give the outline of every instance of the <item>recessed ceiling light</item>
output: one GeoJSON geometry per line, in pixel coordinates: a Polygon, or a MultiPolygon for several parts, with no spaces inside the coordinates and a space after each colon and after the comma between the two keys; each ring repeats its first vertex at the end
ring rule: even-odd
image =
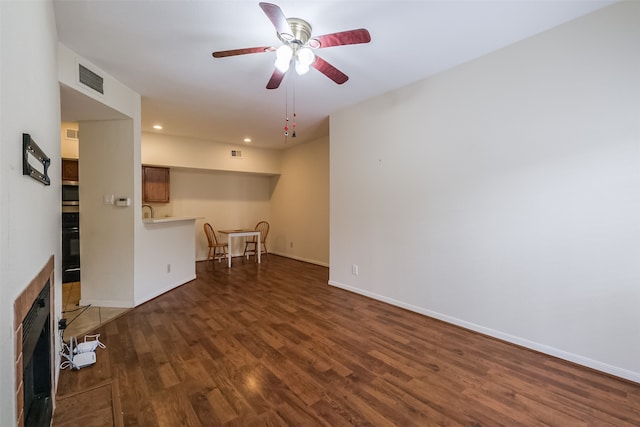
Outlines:
{"type": "Polygon", "coordinates": [[[152,126],[154,127],[153,128],[157,130],[161,130],[164,128],[161,125],[157,124],[152,126]]]}
{"type": "Polygon", "coordinates": [[[251,138],[247,138],[249,137],[245,138],[244,139],[243,141],[247,143],[251,142],[252,141],[251,138]]]}

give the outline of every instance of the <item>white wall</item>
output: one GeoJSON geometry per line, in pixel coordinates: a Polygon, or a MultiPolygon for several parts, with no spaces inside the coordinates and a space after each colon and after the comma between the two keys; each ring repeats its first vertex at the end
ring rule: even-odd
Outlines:
{"type": "MultiPolygon", "coordinates": [[[[107,117],[86,117],[92,113],[99,112],[106,114],[111,118],[119,118],[123,116],[134,118],[140,114],[140,109],[135,100],[136,94],[127,87],[96,66],[61,43],[58,43],[58,78],[60,83],[69,88],[100,104],[97,108],[92,102],[83,102],[82,106],[73,106],[74,113],[83,115],[82,119],[97,120],[105,119],[107,117]],[[79,75],[78,68],[80,64],[103,77],[103,93],[99,93],[79,82],[79,75]]],[[[78,121],[80,117],[73,117],[69,120],[78,121]]],[[[77,100],[82,98],[73,97],[77,100]]]]}
{"type": "Polygon", "coordinates": [[[274,179],[276,182],[271,200],[272,229],[268,239],[268,247],[270,251],[288,257],[325,266],[329,266],[329,137],[295,146],[282,151],[282,175],[274,179]]]}
{"type": "Polygon", "coordinates": [[[640,382],[640,207],[640,49],[640,2],[623,2],[413,85],[334,114],[331,118],[331,283],[370,296],[632,380],[640,382]],[[352,264],[359,265],[359,275],[352,275],[352,264]]]}
{"type": "Polygon", "coordinates": [[[140,170],[135,168],[134,162],[133,121],[129,119],[104,121],[82,121],[79,128],[82,138],[79,144],[80,164],[79,170],[80,194],[81,304],[111,307],[133,307],[134,301],[134,220],[137,205],[123,207],[103,204],[103,195],[113,195],[117,198],[128,197],[134,200],[134,170],[140,170]]]}
{"type": "Polygon", "coordinates": [[[0,325],[0,425],[8,426],[16,424],[16,397],[14,392],[15,376],[13,323],[13,302],[53,255],[55,259],[55,313],[59,318],[61,293],[60,255],[61,251],[60,222],[61,215],[60,198],[60,105],[57,77],[57,34],[51,1],[27,2],[2,2],[0,4],[0,138],[0,325]],[[51,160],[49,171],[51,186],[45,186],[22,174],[22,133],[29,133],[51,160]]]}
{"type": "MultiPolygon", "coordinates": [[[[83,105],[66,106],[66,116],[80,115],[67,119],[79,123],[80,139],[78,146],[80,191],[81,296],[81,303],[101,306],[130,307],[134,305],[135,278],[134,274],[136,243],[142,238],[136,231],[143,228],[139,210],[134,207],[141,205],[140,130],[140,96],[97,67],[62,44],[58,44],[58,80],[70,98],[83,105]],[[78,63],[103,76],[104,82],[104,94],[100,94],[79,83],[77,76],[78,63]],[[112,194],[116,197],[131,197],[132,207],[122,208],[103,204],[103,197],[107,194],[112,194]]],[[[72,154],[73,147],[65,147],[65,153],[72,154]]]]}
{"type": "Polygon", "coordinates": [[[139,305],[195,278],[195,251],[194,220],[187,220],[143,225],[144,231],[144,237],[138,246],[142,247],[137,250],[136,263],[135,306],[139,305]]]}

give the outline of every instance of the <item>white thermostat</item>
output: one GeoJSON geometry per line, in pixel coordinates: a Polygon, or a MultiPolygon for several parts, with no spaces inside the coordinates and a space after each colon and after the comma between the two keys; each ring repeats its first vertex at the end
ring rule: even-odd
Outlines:
{"type": "Polygon", "coordinates": [[[116,201],[116,206],[130,206],[131,204],[131,199],[129,198],[117,198],[116,201]]]}

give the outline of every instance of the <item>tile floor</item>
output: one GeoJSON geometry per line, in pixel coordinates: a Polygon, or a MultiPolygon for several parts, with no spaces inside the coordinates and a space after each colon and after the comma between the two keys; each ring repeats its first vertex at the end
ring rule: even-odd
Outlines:
{"type": "Polygon", "coordinates": [[[71,282],[62,284],[62,316],[67,319],[67,327],[63,335],[66,342],[72,336],[81,341],[86,334],[90,333],[99,326],[117,317],[131,309],[125,308],[94,307],[94,306],[83,307],[79,306],[80,298],[80,282],[71,282]]]}

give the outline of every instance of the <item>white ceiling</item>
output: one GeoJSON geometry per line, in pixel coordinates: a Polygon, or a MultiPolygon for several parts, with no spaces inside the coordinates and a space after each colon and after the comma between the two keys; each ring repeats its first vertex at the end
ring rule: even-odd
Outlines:
{"type": "MultiPolygon", "coordinates": [[[[279,45],[275,29],[256,1],[180,0],[54,0],[58,34],[62,43],[138,93],[142,94],[142,131],[151,131],[154,123],[163,124],[165,133],[241,145],[245,137],[251,137],[253,147],[284,148],[328,134],[328,116],[336,110],[424,78],[508,45],[610,4],[615,0],[510,0],[488,1],[425,0],[421,1],[348,0],[288,1],[275,0],[286,16],[306,19],[313,27],[313,34],[318,35],[359,28],[369,29],[372,43],[319,49],[315,52],[350,77],[344,85],[338,85],[314,69],[302,77],[290,70],[278,90],[265,89],[273,69],[275,53],[271,52],[214,59],[210,53],[214,51],[261,46],[279,45]],[[297,138],[285,138],[283,131],[287,109],[291,117],[294,91],[297,120],[297,138]]],[[[63,121],[82,120],[90,110],[78,108],[79,98],[66,90],[62,96],[63,121]]]]}

